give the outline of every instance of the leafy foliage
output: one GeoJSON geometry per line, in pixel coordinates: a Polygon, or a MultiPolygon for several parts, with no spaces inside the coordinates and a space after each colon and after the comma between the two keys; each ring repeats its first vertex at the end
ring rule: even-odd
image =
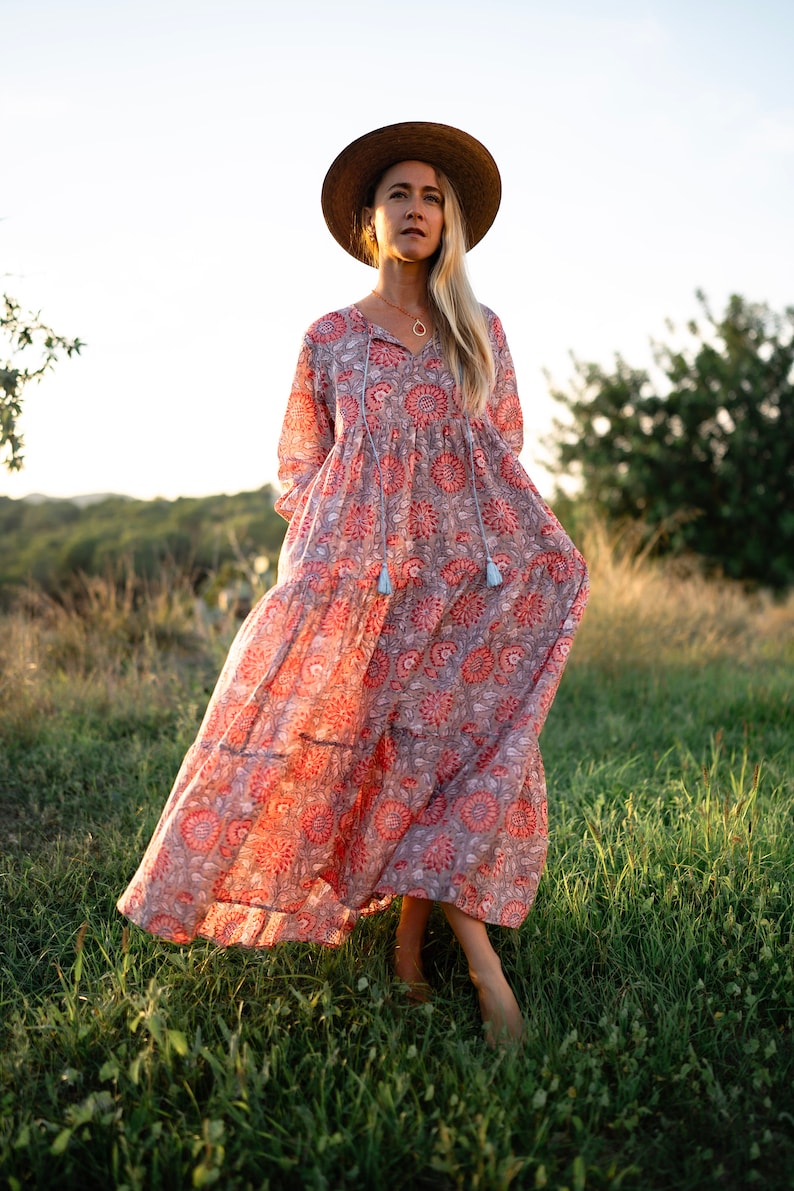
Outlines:
{"type": "Polygon", "coordinates": [[[0,316],[0,333],[11,356],[4,363],[0,362],[0,449],[6,448],[0,462],[9,471],[21,470],[23,463],[23,440],[17,429],[22,410],[23,390],[32,381],[40,381],[44,374],[53,367],[62,351],[69,357],[79,353],[84,344],[77,338],[69,339],[57,334],[42,322],[39,313],[24,312],[17,301],[4,294],[2,312],[0,316]],[[30,350],[37,354],[34,363],[19,365],[20,354],[30,350]]]}
{"type": "Polygon", "coordinates": [[[273,507],[274,493],[270,485],[254,492],[168,500],[139,501],[116,495],[80,505],[71,501],[47,500],[38,502],[0,497],[0,534],[4,547],[0,564],[0,589],[33,581],[49,594],[58,597],[75,587],[76,576],[112,577],[123,584],[130,582],[140,588],[160,575],[164,567],[174,576],[186,577],[197,590],[212,582],[217,588],[241,578],[258,587],[272,576],[286,526],[273,507]],[[249,573],[257,567],[257,582],[249,573]]]}
{"type": "Polygon", "coordinates": [[[794,306],[777,315],[768,307],[732,295],[722,318],[716,318],[699,292],[703,320],[688,325],[694,343],[681,349],[655,344],[656,378],[616,356],[612,372],[575,359],[576,374],[569,393],[553,389],[553,396],[566,408],[568,421],[555,421],[555,471],[580,475],[584,500],[613,519],[641,519],[672,551],[692,551],[729,576],[781,588],[794,582],[794,325],[794,306]]]}

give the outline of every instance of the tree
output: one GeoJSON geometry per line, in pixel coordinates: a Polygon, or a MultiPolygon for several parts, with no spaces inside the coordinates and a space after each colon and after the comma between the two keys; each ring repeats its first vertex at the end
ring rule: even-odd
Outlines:
{"type": "Polygon", "coordinates": [[[780,588],[794,583],[794,306],[777,315],[767,306],[732,296],[721,319],[714,318],[702,293],[697,293],[703,318],[687,325],[692,342],[680,349],[654,344],[655,373],[631,367],[617,354],[612,372],[574,358],[575,374],[569,392],[551,389],[568,414],[566,421],[555,420],[552,446],[554,472],[579,475],[582,498],[612,519],[640,519],[668,550],[692,551],[729,576],[780,588]]]}
{"type": "Polygon", "coordinates": [[[79,353],[84,344],[78,339],[66,339],[41,322],[40,314],[25,313],[12,297],[3,295],[0,318],[0,333],[5,351],[9,352],[9,357],[5,363],[0,362],[0,450],[4,449],[0,464],[10,471],[20,470],[23,464],[23,440],[17,430],[22,410],[23,390],[32,381],[39,381],[54,365],[62,351],[69,357],[79,353]],[[36,358],[23,366],[19,362],[19,356],[25,351],[32,351],[36,358]]]}

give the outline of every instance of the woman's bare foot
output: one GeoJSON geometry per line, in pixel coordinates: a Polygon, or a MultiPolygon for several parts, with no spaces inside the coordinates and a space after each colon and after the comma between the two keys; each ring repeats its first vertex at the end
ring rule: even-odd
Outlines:
{"type": "Polygon", "coordinates": [[[421,960],[421,945],[417,948],[401,942],[398,933],[398,938],[394,950],[394,970],[396,978],[406,985],[409,999],[421,1003],[428,1001],[430,996],[430,987],[424,972],[421,960]]]}
{"type": "Polygon", "coordinates": [[[487,1043],[492,1046],[520,1041],[524,1033],[524,1022],[516,998],[501,969],[501,963],[496,968],[480,974],[470,970],[470,976],[478,994],[480,1008],[487,1043]]]}
{"type": "Polygon", "coordinates": [[[524,1024],[517,1001],[503,973],[501,962],[490,941],[485,923],[472,917],[453,904],[443,903],[442,908],[467,957],[471,979],[478,993],[481,1013],[487,1042],[492,1046],[510,1042],[518,1042],[523,1036],[524,1024]]]}
{"type": "Polygon", "coordinates": [[[407,986],[409,999],[422,1003],[428,1001],[430,996],[430,988],[422,966],[422,951],[427,923],[433,904],[426,900],[405,895],[402,900],[400,920],[397,928],[394,952],[394,968],[396,977],[407,986]]]}

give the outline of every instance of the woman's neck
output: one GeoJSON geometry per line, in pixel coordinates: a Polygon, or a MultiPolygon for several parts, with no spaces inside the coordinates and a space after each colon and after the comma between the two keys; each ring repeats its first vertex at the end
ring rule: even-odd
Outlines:
{"type": "Polygon", "coordinates": [[[426,309],[428,305],[428,270],[426,262],[407,262],[388,260],[381,263],[378,272],[378,279],[374,288],[378,293],[410,310],[426,309]]]}

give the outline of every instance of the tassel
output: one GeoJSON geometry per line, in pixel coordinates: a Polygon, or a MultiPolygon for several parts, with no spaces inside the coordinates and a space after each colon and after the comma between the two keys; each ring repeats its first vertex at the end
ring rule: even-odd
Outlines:
{"type": "MultiPolygon", "coordinates": [[[[382,595],[391,595],[393,591],[389,575],[388,569],[385,563],[382,566],[377,587],[378,593],[382,595]]],[[[501,576],[498,581],[501,582],[501,576]]]]}
{"type": "Polygon", "coordinates": [[[501,573],[497,565],[489,557],[487,564],[486,572],[487,580],[487,586],[490,588],[500,586],[503,582],[501,573]]]}

